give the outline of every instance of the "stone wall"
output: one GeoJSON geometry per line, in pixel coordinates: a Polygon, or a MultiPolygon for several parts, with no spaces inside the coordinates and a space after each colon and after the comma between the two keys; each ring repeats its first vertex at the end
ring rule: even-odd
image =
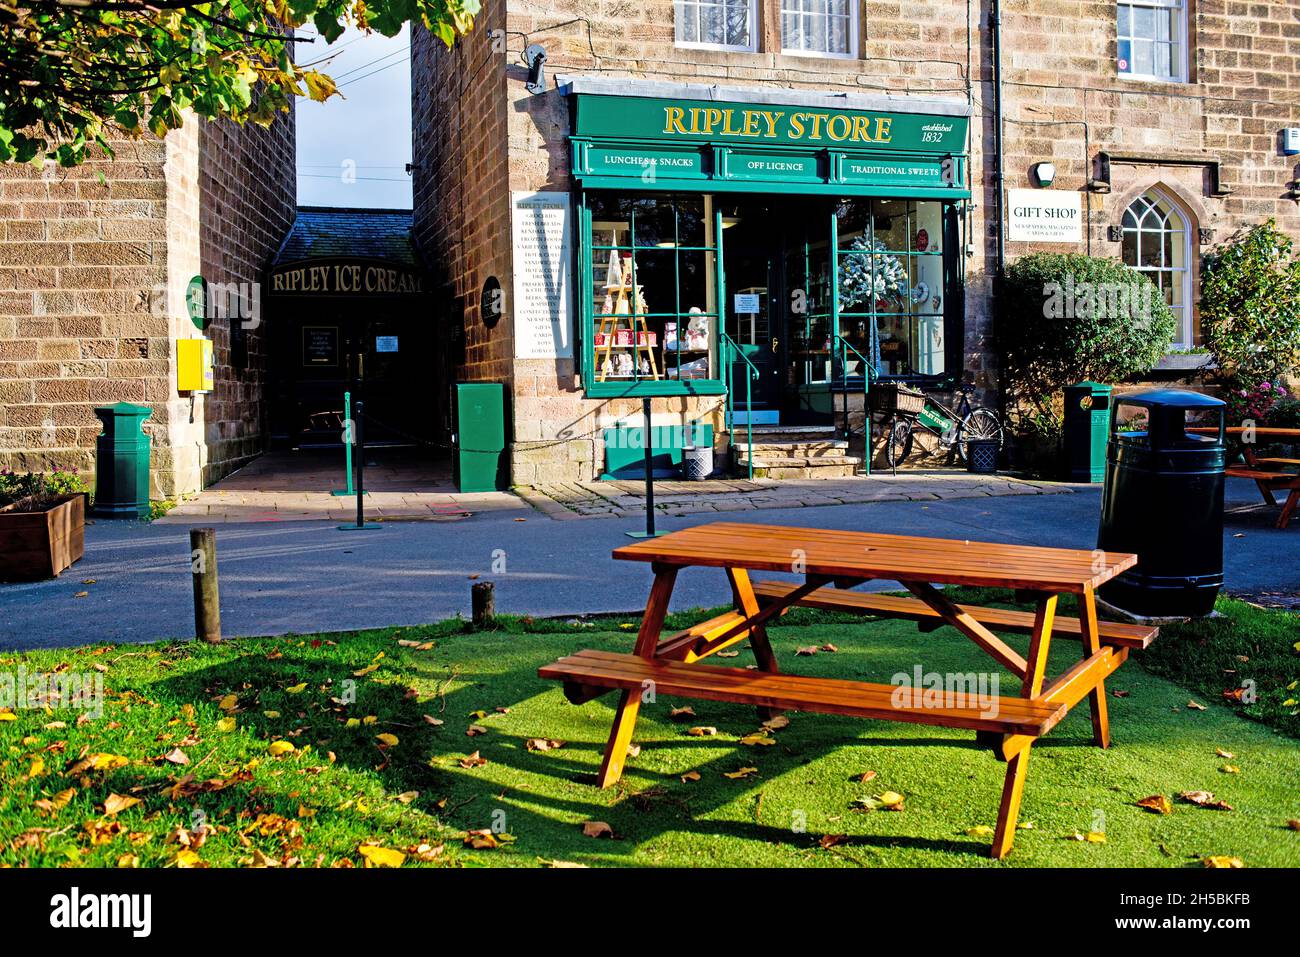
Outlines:
{"type": "Polygon", "coordinates": [[[153,407],[146,428],[153,440],[152,495],[172,497],[197,490],[239,465],[261,447],[261,363],[255,329],[250,337],[250,374],[230,369],[228,322],[209,329],[217,349],[217,391],[191,403],[175,391],[175,339],[199,334],[187,317],[184,294],[190,278],[201,273],[214,282],[255,282],[289,227],[295,201],[292,116],[268,130],[192,121],[162,142],[152,138],[114,143],[116,158],[98,157],[73,170],[0,165],[0,466],[40,471],[61,463],[93,474],[95,438],[100,429],[93,407],[125,400],[153,407]]]}

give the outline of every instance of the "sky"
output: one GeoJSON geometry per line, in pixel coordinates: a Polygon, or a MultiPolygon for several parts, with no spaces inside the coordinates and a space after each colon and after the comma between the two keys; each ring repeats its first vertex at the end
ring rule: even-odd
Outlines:
{"type": "MultiPolygon", "coordinates": [[[[411,209],[411,183],[404,166],[411,160],[409,28],[392,38],[349,30],[330,46],[317,36],[312,44],[297,44],[296,59],[301,65],[332,57],[315,68],[334,78],[344,98],[334,97],[322,105],[301,97],[297,102],[297,136],[298,204],[302,206],[334,206],[411,209]]],[[[302,29],[299,36],[315,36],[302,29]]]]}

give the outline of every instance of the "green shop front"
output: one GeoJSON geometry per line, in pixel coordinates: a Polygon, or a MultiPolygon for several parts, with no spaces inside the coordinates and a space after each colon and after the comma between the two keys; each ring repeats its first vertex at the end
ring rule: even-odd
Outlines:
{"type": "Polygon", "coordinates": [[[963,221],[968,196],[967,105],[950,101],[730,90],[726,100],[709,98],[717,89],[574,79],[567,81],[571,105],[571,152],[578,236],[578,345],[583,386],[589,398],[726,394],[729,423],[818,424],[834,422],[838,394],[861,394],[870,382],[893,379],[941,390],[958,378],[963,364],[963,221]]]}

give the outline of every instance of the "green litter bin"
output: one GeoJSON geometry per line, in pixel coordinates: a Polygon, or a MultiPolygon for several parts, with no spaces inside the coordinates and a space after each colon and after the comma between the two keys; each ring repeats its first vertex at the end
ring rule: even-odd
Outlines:
{"type": "Polygon", "coordinates": [[[1096,484],[1104,482],[1111,401],[1111,387],[1100,383],[1085,381],[1064,388],[1064,443],[1069,481],[1096,484]]]}
{"type": "Polygon", "coordinates": [[[102,517],[144,519],[150,515],[150,437],[142,431],[142,423],[153,413],[150,408],[120,401],[115,405],[95,408],[95,414],[100,418],[103,428],[96,441],[96,481],[93,514],[102,517]]]}

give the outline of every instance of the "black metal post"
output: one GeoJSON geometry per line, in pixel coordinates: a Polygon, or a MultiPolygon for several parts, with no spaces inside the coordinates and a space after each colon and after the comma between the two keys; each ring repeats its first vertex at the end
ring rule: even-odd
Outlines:
{"type": "Polygon", "coordinates": [[[652,458],[653,454],[653,443],[651,435],[651,411],[652,401],[650,397],[643,397],[644,428],[644,464],[646,491],[645,507],[646,511],[646,537],[656,537],[655,524],[654,493],[652,458]]]}
{"type": "Polygon", "coordinates": [[[363,400],[357,400],[355,418],[353,424],[352,434],[354,441],[354,461],[356,493],[356,523],[359,528],[364,526],[363,502],[364,492],[363,472],[364,464],[363,421],[363,400]]]}

